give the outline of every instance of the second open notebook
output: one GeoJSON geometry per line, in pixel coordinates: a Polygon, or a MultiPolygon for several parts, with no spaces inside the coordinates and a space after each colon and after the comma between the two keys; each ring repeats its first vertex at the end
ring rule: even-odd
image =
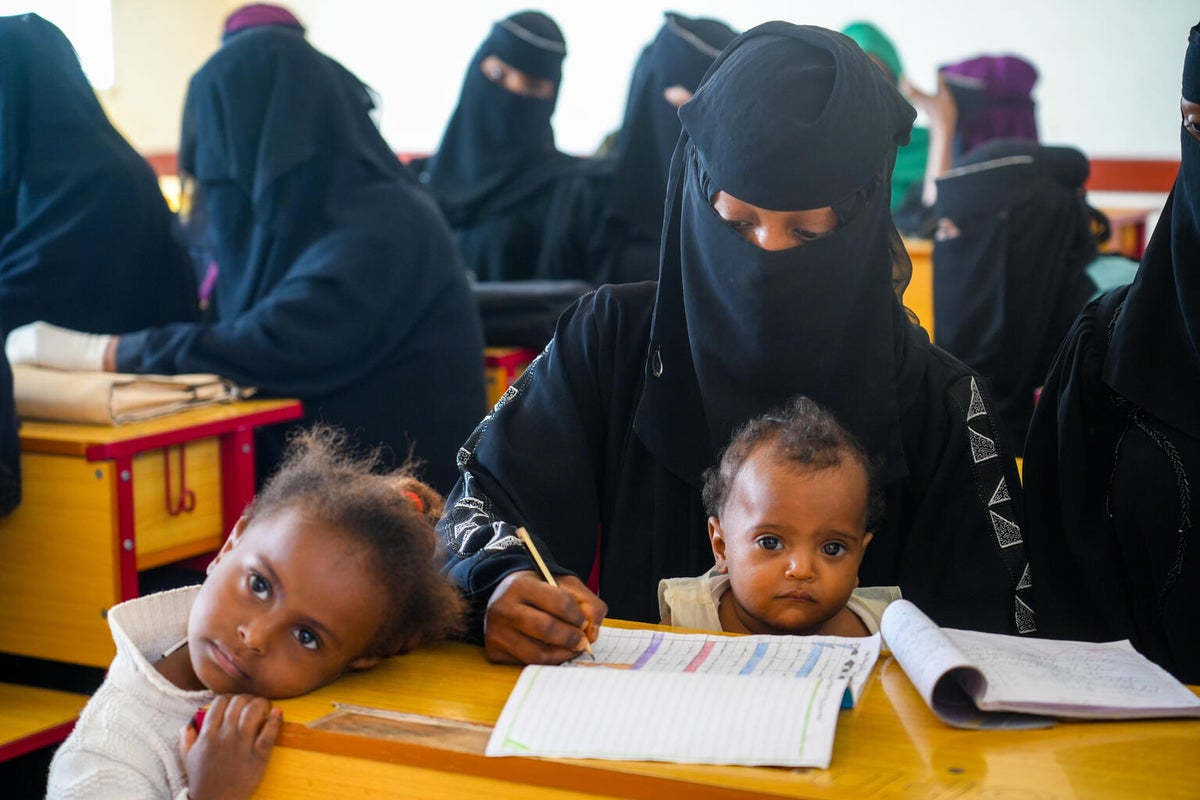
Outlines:
{"type": "Polygon", "coordinates": [[[879,655],[880,638],[761,636],[727,636],[604,627],[593,647],[596,661],[578,661],[558,667],[526,666],[502,712],[488,744],[487,755],[525,755],[759,765],[829,767],[838,711],[856,701],[879,655]]]}

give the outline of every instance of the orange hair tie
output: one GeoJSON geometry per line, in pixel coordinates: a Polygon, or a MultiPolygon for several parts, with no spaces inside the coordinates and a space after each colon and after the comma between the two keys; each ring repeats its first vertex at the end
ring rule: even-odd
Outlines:
{"type": "Polygon", "coordinates": [[[408,498],[420,513],[424,514],[426,511],[424,502],[418,494],[410,490],[402,490],[402,494],[408,498]]]}

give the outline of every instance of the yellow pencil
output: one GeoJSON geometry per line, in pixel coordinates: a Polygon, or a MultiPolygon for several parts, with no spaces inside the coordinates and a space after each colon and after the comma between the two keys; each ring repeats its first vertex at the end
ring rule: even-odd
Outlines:
{"type": "MultiPolygon", "coordinates": [[[[529,552],[546,582],[557,588],[558,584],[548,568],[526,529],[522,526],[517,528],[517,536],[529,552]]],[[[585,622],[585,627],[583,631],[583,641],[585,651],[594,658],[594,654],[591,648],[585,622]]]]}

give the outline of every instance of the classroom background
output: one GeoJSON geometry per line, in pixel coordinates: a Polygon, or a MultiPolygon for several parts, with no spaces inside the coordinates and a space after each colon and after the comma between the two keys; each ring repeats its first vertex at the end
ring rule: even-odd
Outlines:
{"type": "MultiPolygon", "coordinates": [[[[1041,76],[1034,92],[1042,142],[1073,144],[1093,158],[1178,160],[1179,65],[1189,27],[1197,22],[1197,5],[1189,0],[1157,0],[1142,4],[1124,0],[1008,1],[1002,4],[946,3],[939,0],[843,0],[832,4],[789,0],[679,0],[673,3],[613,0],[602,5],[568,0],[545,0],[536,3],[459,0],[420,3],[361,0],[291,0],[285,4],[301,19],[313,44],[353,70],[378,93],[380,130],[398,153],[428,153],[434,151],[459,94],[464,68],[494,21],[522,8],[542,9],[560,24],[568,45],[562,89],[554,120],[559,148],[575,154],[590,154],[620,122],[631,70],[641,48],[656,34],[664,11],[720,18],[741,31],[771,18],[838,28],[859,18],[873,21],[897,43],[909,79],[919,88],[934,90],[937,66],[979,54],[1017,53],[1036,64],[1041,76]]],[[[59,25],[76,44],[114,124],[147,156],[175,153],[180,115],[188,78],[219,45],[222,21],[242,0],[0,0],[2,14],[36,10],[59,25]],[[103,43],[110,29],[113,46],[106,56],[103,43]]]]}

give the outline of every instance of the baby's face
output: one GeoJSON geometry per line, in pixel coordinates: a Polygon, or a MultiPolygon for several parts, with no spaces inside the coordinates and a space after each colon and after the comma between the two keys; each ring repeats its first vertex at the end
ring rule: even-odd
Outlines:
{"type": "Polygon", "coordinates": [[[215,693],[248,693],[273,699],[300,695],[331,682],[348,668],[368,667],[379,659],[363,656],[385,618],[377,572],[372,567],[369,551],[350,542],[344,532],[298,510],[291,509],[240,524],[211,567],[189,617],[188,635],[191,664],[199,680],[215,693]]]}
{"type": "Polygon", "coordinates": [[[709,521],[717,567],[730,575],[730,590],[738,622],[752,633],[814,634],[843,608],[858,583],[858,568],[871,535],[866,532],[867,478],[862,466],[848,458],[833,468],[814,470],[778,460],[769,448],[760,447],[751,453],[737,473],[720,519],[709,521]]]}

